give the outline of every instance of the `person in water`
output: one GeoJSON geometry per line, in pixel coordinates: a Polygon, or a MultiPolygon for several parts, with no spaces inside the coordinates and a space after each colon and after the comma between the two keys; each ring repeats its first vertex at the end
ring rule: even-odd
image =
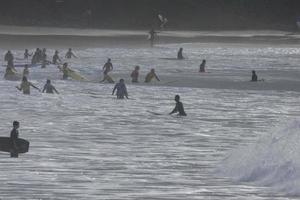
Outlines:
{"type": "Polygon", "coordinates": [[[7,60],[7,66],[12,67],[14,67],[14,57],[10,50],[7,50],[9,51],[5,54],[4,59],[6,62],[7,60]]]}
{"type": "Polygon", "coordinates": [[[184,59],[183,54],[183,48],[180,48],[177,54],[177,59],[182,60],[180,59],[184,59]]]}
{"type": "Polygon", "coordinates": [[[111,62],[111,61],[110,57],[107,62],[104,64],[103,69],[103,80],[100,81],[100,83],[105,82],[103,81],[108,81],[110,83],[114,83],[113,79],[108,75],[109,72],[113,70],[113,66],[111,62]]]}
{"type": "Polygon", "coordinates": [[[256,72],[254,69],[252,72],[252,76],[251,81],[253,82],[257,82],[258,80],[258,76],[257,78],[256,72]]]}
{"type": "Polygon", "coordinates": [[[78,57],[73,53],[71,48],[69,48],[67,54],[66,52],[65,58],[70,59],[73,57],[76,58],[78,57]]]}
{"type": "Polygon", "coordinates": [[[150,42],[151,47],[153,47],[155,38],[157,32],[155,32],[154,28],[151,28],[150,32],[149,30],[149,38],[147,38],[151,41],[150,42]]]}
{"type": "Polygon", "coordinates": [[[153,78],[156,78],[157,81],[161,81],[160,80],[156,74],[155,71],[156,70],[152,68],[150,72],[146,75],[145,80],[146,83],[150,82],[153,78]]]}
{"type": "Polygon", "coordinates": [[[206,62],[205,58],[203,61],[202,59],[202,63],[200,65],[199,72],[205,72],[206,62]]]}
{"type": "Polygon", "coordinates": [[[31,56],[32,56],[32,52],[31,55],[28,50],[29,49],[25,49],[24,55],[24,59],[28,59],[30,55],[31,56]]]}
{"type": "Polygon", "coordinates": [[[18,151],[17,140],[19,136],[19,134],[18,129],[20,125],[18,121],[14,121],[13,124],[13,129],[11,130],[10,137],[10,144],[11,148],[10,153],[10,157],[14,157],[17,158],[18,156],[18,151]]]}
{"type": "Polygon", "coordinates": [[[139,69],[141,68],[139,66],[135,66],[135,68],[132,72],[131,74],[132,82],[134,83],[138,83],[139,69]]]}
{"type": "Polygon", "coordinates": [[[41,68],[45,68],[48,63],[47,59],[46,48],[43,48],[41,55],[41,58],[42,64],[41,68]]]}
{"type": "Polygon", "coordinates": [[[51,93],[52,95],[55,91],[56,94],[59,94],[55,87],[51,84],[51,80],[47,79],[47,81],[45,85],[44,86],[44,87],[42,91],[44,93],[46,90],[46,93],[51,93]]]}
{"type": "Polygon", "coordinates": [[[28,77],[29,73],[29,69],[27,64],[24,66],[23,75],[24,76],[28,77]]]}
{"type": "Polygon", "coordinates": [[[61,63],[62,62],[61,59],[59,58],[58,51],[56,49],[55,54],[53,55],[52,62],[53,64],[59,64],[59,62],[61,63]],[[60,61],[58,62],[58,61],[60,61]]]}
{"type": "Polygon", "coordinates": [[[61,70],[63,73],[63,80],[64,80],[68,79],[69,75],[69,72],[68,63],[64,63],[62,69],[61,70]]]}
{"type": "Polygon", "coordinates": [[[117,99],[124,99],[124,95],[128,100],[128,95],[126,86],[124,82],[124,79],[120,79],[119,83],[116,84],[112,92],[112,95],[114,95],[115,90],[117,90],[116,95],[117,95],[117,99]]]}
{"type": "Polygon", "coordinates": [[[15,69],[13,67],[7,66],[6,69],[4,77],[5,79],[10,80],[11,78],[16,76],[15,69]]]}
{"type": "Polygon", "coordinates": [[[30,87],[32,87],[38,90],[39,92],[40,90],[40,89],[32,84],[32,83],[28,81],[26,76],[23,76],[21,85],[19,86],[21,87],[16,86],[17,89],[24,92],[22,93],[24,94],[28,94],[29,96],[30,92],[30,87]]]}
{"type": "Polygon", "coordinates": [[[184,110],[184,108],[182,102],[180,102],[180,97],[179,95],[175,95],[176,106],[175,107],[172,111],[172,112],[169,113],[170,115],[174,113],[177,113],[178,111],[178,115],[181,116],[187,116],[187,115],[184,110]]]}

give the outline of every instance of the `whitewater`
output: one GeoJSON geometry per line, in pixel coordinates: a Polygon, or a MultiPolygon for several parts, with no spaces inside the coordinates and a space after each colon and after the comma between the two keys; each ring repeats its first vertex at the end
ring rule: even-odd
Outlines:
{"type": "MultiPolygon", "coordinates": [[[[10,158],[8,153],[0,152],[0,199],[201,199],[247,199],[251,200],[280,199],[299,199],[300,167],[299,147],[300,113],[299,97],[300,93],[300,44],[281,41],[287,33],[267,31],[263,33],[264,38],[279,36],[281,42],[249,42],[249,37],[253,37],[253,32],[248,33],[230,32],[230,40],[220,41],[220,38],[226,38],[228,33],[218,33],[218,40],[205,42],[192,32],[164,32],[154,48],[150,48],[141,32],[118,32],[130,36],[130,39],[119,35],[113,35],[120,44],[89,45],[87,42],[80,46],[78,41],[57,44],[50,43],[56,35],[39,38],[21,41],[22,46],[13,42],[11,49],[18,63],[27,62],[21,59],[27,45],[32,53],[34,46],[47,49],[48,59],[57,49],[62,58],[69,47],[73,47],[73,51],[80,58],[62,59],[89,80],[85,82],[62,80],[62,73],[54,66],[30,68],[29,80],[41,89],[49,77],[60,95],[43,94],[32,88],[30,96],[21,94],[15,87],[21,82],[0,79],[1,136],[9,136],[13,120],[20,120],[20,137],[30,141],[30,148],[28,153],[20,155],[18,159],[10,158]],[[129,95],[129,100],[118,100],[111,94],[114,84],[99,84],[102,77],[102,67],[109,57],[115,67],[110,76],[116,81],[124,77],[129,95]],[[188,117],[180,117],[167,115],[175,106],[174,95],[180,95],[188,117]],[[154,67],[161,81],[154,81],[149,84],[143,83],[144,77],[154,67]],[[140,66],[140,83],[131,85],[130,74],[136,65],[140,66]],[[197,73],[202,59],[207,59],[207,73],[197,73]],[[175,58],[180,47],[184,49],[185,60],[173,60],[164,58],[175,58]],[[258,78],[265,81],[251,82],[251,70],[256,70],[258,78]],[[138,36],[137,42],[143,41],[147,44],[132,43],[132,34],[138,36]],[[246,41],[240,39],[233,41],[232,36],[242,36],[246,41]],[[189,38],[180,43],[174,37],[189,38]],[[152,115],[152,111],[162,115],[152,115]]],[[[0,55],[4,55],[8,49],[1,47],[0,55]]],[[[0,76],[4,76],[5,67],[2,67],[0,76]]],[[[101,31],[91,34],[94,38],[101,31]]],[[[83,33],[86,38],[90,33],[83,33]]],[[[102,33],[109,34],[109,30],[102,33]]],[[[298,37],[293,35],[293,40],[298,37]]]]}

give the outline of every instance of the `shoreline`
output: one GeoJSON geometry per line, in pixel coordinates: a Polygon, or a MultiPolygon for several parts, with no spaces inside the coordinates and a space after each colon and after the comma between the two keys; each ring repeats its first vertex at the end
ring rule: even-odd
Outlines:
{"type": "MultiPolygon", "coordinates": [[[[36,27],[29,27],[7,26],[0,25],[0,42],[1,48],[8,49],[13,49],[36,48],[37,45],[49,48],[70,47],[82,49],[86,48],[107,47],[132,47],[136,48],[143,47],[150,47],[149,40],[147,40],[148,30],[120,30],[98,29],[86,29],[64,28],[36,27]]],[[[300,34],[292,32],[268,30],[220,31],[204,31],[184,30],[166,30],[158,32],[157,42],[155,45],[175,43],[228,43],[235,44],[276,45],[290,45],[292,46],[299,45],[300,39],[300,34]]]]}

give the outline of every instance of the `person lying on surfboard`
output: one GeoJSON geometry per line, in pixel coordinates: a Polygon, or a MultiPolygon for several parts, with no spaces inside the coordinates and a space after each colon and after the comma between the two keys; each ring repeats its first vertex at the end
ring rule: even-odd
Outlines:
{"type": "Polygon", "coordinates": [[[39,92],[40,90],[40,89],[32,84],[32,83],[28,81],[26,76],[23,76],[21,85],[19,86],[21,87],[16,86],[17,89],[21,91],[23,90],[23,94],[28,94],[29,96],[30,92],[30,87],[32,87],[38,90],[39,92]]]}
{"type": "Polygon", "coordinates": [[[70,59],[73,57],[76,58],[78,57],[73,53],[71,48],[69,48],[67,54],[66,52],[65,58],[70,59]]]}
{"type": "Polygon", "coordinates": [[[150,72],[146,75],[145,80],[146,83],[150,82],[153,78],[156,78],[157,81],[161,81],[160,80],[156,74],[155,71],[156,70],[152,68],[150,72]]]}
{"type": "Polygon", "coordinates": [[[13,124],[13,129],[11,130],[10,137],[10,142],[11,148],[10,157],[14,157],[17,158],[18,156],[18,149],[17,144],[16,142],[19,136],[19,134],[18,129],[20,125],[18,121],[14,121],[13,124]]]}
{"type": "Polygon", "coordinates": [[[179,95],[175,95],[176,106],[175,107],[172,112],[169,113],[170,115],[174,113],[177,113],[178,111],[178,115],[181,116],[187,116],[187,115],[184,110],[184,108],[182,102],[180,102],[180,97],[179,95]]]}
{"type": "Polygon", "coordinates": [[[47,81],[45,85],[44,86],[44,87],[42,91],[44,93],[46,90],[46,93],[51,93],[52,95],[55,91],[56,94],[59,94],[55,87],[51,84],[51,80],[47,79],[47,81]]]}
{"type": "Polygon", "coordinates": [[[116,84],[112,92],[112,95],[114,95],[115,90],[117,90],[116,95],[117,95],[117,99],[124,99],[124,95],[128,100],[128,95],[126,86],[124,82],[124,79],[120,79],[119,83],[116,84]]]}

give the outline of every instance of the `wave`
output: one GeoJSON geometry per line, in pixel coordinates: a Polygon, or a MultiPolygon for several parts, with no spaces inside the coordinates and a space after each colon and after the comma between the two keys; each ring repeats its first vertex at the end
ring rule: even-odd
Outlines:
{"type": "Polygon", "coordinates": [[[260,139],[257,143],[253,144],[233,150],[227,158],[223,160],[218,169],[218,174],[222,174],[224,176],[231,177],[234,181],[241,182],[250,182],[262,186],[268,186],[274,189],[292,196],[300,196],[300,150],[300,120],[295,120],[290,123],[284,128],[274,132],[260,139]]]}

